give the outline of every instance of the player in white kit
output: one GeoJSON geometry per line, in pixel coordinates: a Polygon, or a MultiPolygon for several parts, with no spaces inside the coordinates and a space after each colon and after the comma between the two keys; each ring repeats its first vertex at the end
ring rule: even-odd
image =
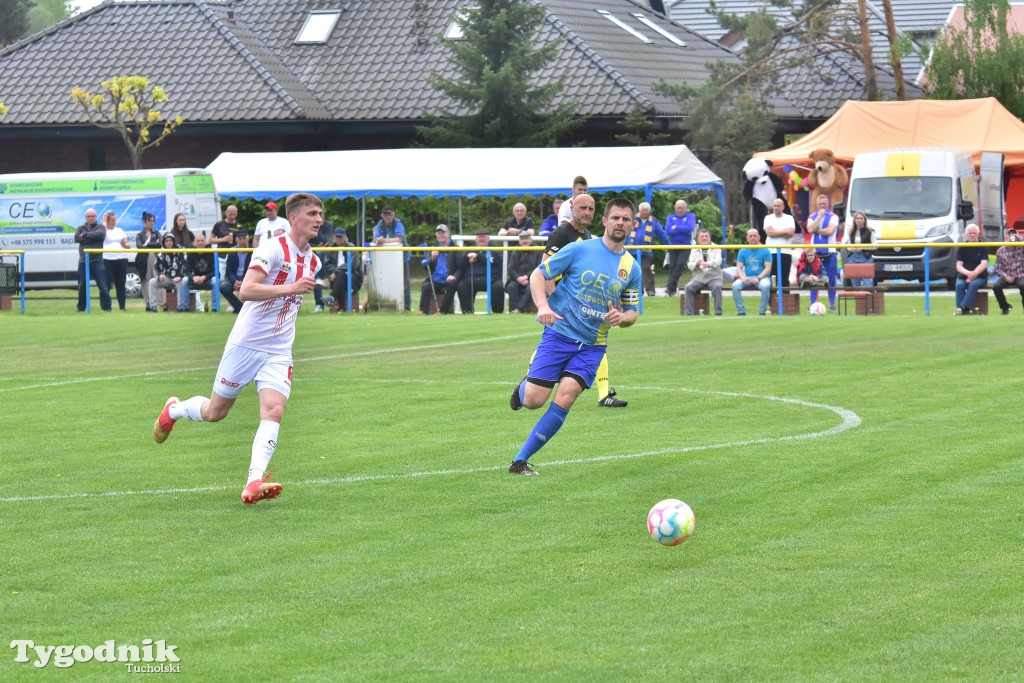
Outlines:
{"type": "Polygon", "coordinates": [[[262,242],[255,251],[239,292],[243,307],[237,317],[225,348],[210,397],[198,396],[182,401],[175,397],[169,398],[154,425],[153,434],[157,443],[164,443],[177,420],[184,418],[196,422],[217,422],[225,418],[243,388],[255,379],[259,398],[260,422],[253,443],[248,479],[241,496],[242,502],[248,505],[280,495],[281,484],[270,483],[271,474],[267,467],[276,447],[281,419],[290,394],[292,375],[292,347],[295,335],[295,323],[304,294],[313,291],[320,260],[308,245],[324,221],[322,201],[314,195],[297,192],[286,199],[286,214],[291,227],[290,232],[262,242]]]}

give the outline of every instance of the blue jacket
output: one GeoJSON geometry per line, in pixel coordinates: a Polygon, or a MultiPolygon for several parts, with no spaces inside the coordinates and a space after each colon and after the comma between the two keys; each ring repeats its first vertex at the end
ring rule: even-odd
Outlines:
{"type": "Polygon", "coordinates": [[[244,278],[244,273],[248,270],[252,256],[252,251],[245,251],[229,250],[226,261],[225,280],[222,287],[225,283],[229,288],[233,288],[234,282],[241,279],[238,275],[239,262],[244,258],[244,268],[242,277],[244,278]]]}
{"type": "Polygon", "coordinates": [[[688,212],[681,217],[675,213],[668,216],[665,225],[665,230],[669,237],[672,245],[687,245],[692,244],[693,236],[696,225],[696,220],[695,216],[692,212],[688,212]]]}

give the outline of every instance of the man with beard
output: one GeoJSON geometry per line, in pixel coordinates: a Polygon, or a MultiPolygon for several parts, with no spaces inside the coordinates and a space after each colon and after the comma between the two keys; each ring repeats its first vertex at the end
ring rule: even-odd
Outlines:
{"type": "Polygon", "coordinates": [[[640,266],[624,247],[624,242],[633,225],[635,212],[633,204],[624,198],[616,198],[608,202],[602,219],[605,230],[602,238],[571,243],[546,260],[530,276],[530,286],[538,309],[537,320],[546,326],[526,377],[512,392],[510,404],[514,411],[524,407],[533,410],[544,406],[557,384],[557,389],[548,409],[536,424],[509,468],[510,474],[537,475],[527,461],[558,432],[575,400],[594,382],[598,367],[604,357],[610,327],[630,327],[637,319],[641,277],[640,266]],[[560,281],[549,300],[546,284],[557,277],[560,281]]]}

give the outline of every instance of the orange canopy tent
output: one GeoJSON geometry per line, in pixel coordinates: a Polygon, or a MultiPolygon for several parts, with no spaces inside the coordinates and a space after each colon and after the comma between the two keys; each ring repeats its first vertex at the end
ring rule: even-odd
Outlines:
{"type": "Polygon", "coordinates": [[[815,130],[791,144],[771,151],[757,153],[753,156],[770,160],[775,167],[792,164],[808,165],[811,151],[821,148],[831,149],[838,160],[849,166],[859,152],[902,147],[962,147],[972,151],[976,168],[980,165],[982,151],[1003,153],[1008,180],[1005,190],[1007,219],[1011,225],[1024,214],[1024,124],[992,97],[954,101],[940,100],[921,100],[894,102],[874,102],[848,101],[831,117],[815,130]]]}

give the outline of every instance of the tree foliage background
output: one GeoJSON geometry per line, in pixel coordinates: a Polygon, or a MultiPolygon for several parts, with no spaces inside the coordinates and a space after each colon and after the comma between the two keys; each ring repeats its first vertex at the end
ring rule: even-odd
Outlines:
{"type": "Polygon", "coordinates": [[[987,97],[995,97],[1019,119],[1024,115],[1024,36],[1011,34],[1008,24],[1011,4],[1006,0],[965,0],[965,24],[963,28],[949,28],[931,47],[925,71],[928,97],[934,99],[957,99],[987,97]]]}
{"type": "Polygon", "coordinates": [[[452,99],[465,114],[450,112],[427,114],[431,124],[418,130],[429,145],[456,147],[550,147],[579,123],[574,119],[575,103],[567,103],[556,107],[552,102],[563,86],[561,81],[539,86],[533,82],[537,73],[554,59],[558,44],[534,45],[547,15],[544,6],[524,0],[479,0],[474,7],[457,14],[455,20],[463,33],[464,39],[445,41],[456,75],[449,79],[435,72],[430,79],[431,86],[452,99]]]}

